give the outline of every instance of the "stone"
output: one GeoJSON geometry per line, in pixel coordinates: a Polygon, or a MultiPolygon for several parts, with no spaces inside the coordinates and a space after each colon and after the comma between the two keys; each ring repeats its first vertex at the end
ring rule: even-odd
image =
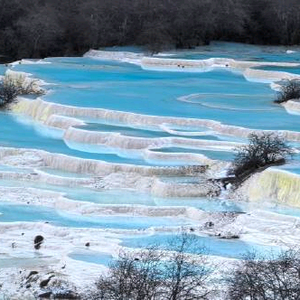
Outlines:
{"type": "Polygon", "coordinates": [[[210,229],[208,228],[213,228],[214,227],[214,223],[210,221],[209,221],[207,222],[206,222],[204,226],[206,227],[204,228],[210,229]]]}
{"type": "Polygon", "coordinates": [[[49,277],[45,279],[40,282],[40,287],[43,288],[47,286],[51,279],[52,278],[56,275],[53,275],[49,276],[49,277]]]}
{"type": "Polygon", "coordinates": [[[36,250],[40,249],[42,242],[43,244],[44,238],[44,237],[40,235],[37,235],[34,239],[34,247],[36,250]]]}
{"type": "Polygon", "coordinates": [[[66,290],[64,291],[60,291],[54,294],[54,299],[66,299],[64,300],[71,299],[80,299],[79,295],[76,293],[70,290],[66,290]]]}
{"type": "Polygon", "coordinates": [[[26,278],[27,279],[28,279],[32,276],[38,274],[38,272],[36,271],[30,271],[30,272],[26,278]]]}
{"type": "Polygon", "coordinates": [[[38,298],[49,299],[50,299],[50,298],[52,294],[52,292],[50,291],[46,291],[48,292],[45,292],[39,295],[38,298]]]}

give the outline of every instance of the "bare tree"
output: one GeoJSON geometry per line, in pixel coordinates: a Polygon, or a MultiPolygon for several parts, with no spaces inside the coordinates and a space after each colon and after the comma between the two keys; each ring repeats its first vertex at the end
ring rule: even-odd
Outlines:
{"type": "Polygon", "coordinates": [[[231,277],[227,278],[228,286],[228,299],[233,300],[300,300],[300,255],[298,251],[290,250],[280,254],[278,258],[271,254],[270,257],[259,257],[254,254],[250,255],[244,260],[240,262],[231,277]]]}
{"type": "Polygon", "coordinates": [[[157,51],[168,46],[183,48],[192,48],[203,44],[207,44],[212,40],[222,40],[269,44],[286,44],[291,45],[300,43],[300,4],[298,0],[226,0],[112,0],[38,0],[0,0],[0,54],[13,59],[28,57],[37,57],[80,54],[92,47],[96,48],[101,47],[119,45],[140,45],[148,47],[152,51],[157,51]]]}
{"type": "Polygon", "coordinates": [[[230,169],[228,173],[242,180],[254,172],[260,169],[270,165],[280,163],[284,163],[287,156],[292,154],[291,148],[284,142],[284,139],[274,133],[268,133],[256,134],[254,133],[249,135],[249,142],[247,145],[237,148],[237,153],[232,164],[232,168],[230,169]]]}
{"type": "Polygon", "coordinates": [[[277,98],[274,102],[279,104],[287,101],[293,99],[299,99],[300,97],[300,80],[288,80],[282,85],[281,89],[282,90],[278,93],[277,98]]]}
{"type": "Polygon", "coordinates": [[[96,290],[89,293],[86,299],[93,300],[175,300],[187,300],[208,299],[209,295],[208,283],[210,279],[211,272],[208,264],[202,254],[204,248],[198,247],[199,255],[191,256],[186,253],[191,246],[196,247],[195,240],[192,236],[185,234],[179,236],[169,244],[173,251],[171,253],[167,253],[155,246],[136,252],[121,252],[117,261],[111,265],[107,276],[100,277],[96,284],[96,290]]]}
{"type": "Polygon", "coordinates": [[[128,300],[133,299],[140,300],[144,299],[147,300],[154,299],[158,291],[157,291],[160,285],[160,279],[162,276],[162,272],[159,267],[159,264],[161,259],[161,255],[152,249],[147,250],[136,253],[124,252],[120,253],[118,260],[110,267],[109,275],[107,276],[100,277],[96,284],[97,290],[90,299],[105,299],[128,300]]]}
{"type": "Polygon", "coordinates": [[[1,83],[0,84],[0,108],[6,108],[10,103],[14,102],[16,98],[20,93],[20,88],[15,85],[11,82],[3,82],[1,83]]]}
{"type": "Polygon", "coordinates": [[[210,293],[207,285],[211,274],[209,270],[208,263],[202,255],[205,251],[205,249],[198,246],[195,237],[185,234],[183,234],[169,243],[175,251],[170,255],[169,260],[165,267],[167,280],[164,283],[165,286],[163,299],[178,300],[208,299],[210,293]],[[194,258],[190,258],[187,253],[191,249],[196,249],[198,248],[198,255],[200,255],[200,261],[194,258]]]}

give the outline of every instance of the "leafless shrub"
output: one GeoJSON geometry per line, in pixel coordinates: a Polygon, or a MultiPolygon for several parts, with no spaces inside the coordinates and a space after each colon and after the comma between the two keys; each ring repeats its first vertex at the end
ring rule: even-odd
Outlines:
{"type": "Polygon", "coordinates": [[[40,95],[44,94],[44,90],[40,87],[38,79],[35,79],[30,77],[26,74],[21,72],[14,72],[10,70],[7,70],[3,79],[3,84],[6,86],[14,86],[17,90],[18,88],[18,94],[21,95],[40,95]]]}
{"type": "Polygon", "coordinates": [[[244,260],[239,263],[236,270],[228,280],[228,299],[233,300],[300,300],[300,253],[294,250],[290,250],[280,254],[277,258],[272,255],[270,257],[260,258],[257,255],[253,254],[249,256],[244,260]]]}
{"type": "Polygon", "coordinates": [[[291,148],[285,143],[283,138],[273,133],[269,133],[257,134],[254,133],[249,135],[249,141],[248,145],[242,146],[237,149],[237,153],[232,164],[232,168],[228,171],[229,175],[233,175],[237,178],[242,179],[260,168],[277,163],[284,162],[287,156],[292,154],[291,148]]]}
{"type": "Polygon", "coordinates": [[[96,284],[96,290],[90,293],[86,299],[95,300],[184,300],[208,299],[210,293],[207,286],[210,279],[211,272],[206,261],[202,255],[203,249],[199,248],[199,255],[191,256],[185,253],[191,246],[195,247],[194,240],[191,236],[185,234],[175,239],[172,243],[176,243],[175,251],[167,254],[156,247],[141,250],[137,252],[121,252],[117,261],[111,265],[107,276],[100,277],[96,284]]]}
{"type": "Polygon", "coordinates": [[[8,106],[10,104],[15,101],[16,97],[20,94],[20,89],[15,85],[11,82],[5,83],[1,82],[3,83],[0,83],[0,108],[4,108],[8,106]]]}
{"type": "Polygon", "coordinates": [[[282,91],[278,92],[277,98],[274,102],[280,104],[292,99],[299,99],[300,97],[300,80],[287,80],[282,86],[281,90],[282,91]]]}
{"type": "Polygon", "coordinates": [[[22,95],[40,95],[44,94],[44,91],[41,87],[40,89],[38,80],[33,79],[26,77],[26,75],[22,73],[17,73],[13,75],[9,72],[7,72],[4,77],[0,85],[0,107],[5,109],[12,103],[16,100],[17,96],[22,95]]]}

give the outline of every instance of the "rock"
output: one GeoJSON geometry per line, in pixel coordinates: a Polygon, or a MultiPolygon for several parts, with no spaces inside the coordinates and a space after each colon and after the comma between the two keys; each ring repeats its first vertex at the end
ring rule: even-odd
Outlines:
{"type": "Polygon", "coordinates": [[[233,235],[229,238],[234,239],[239,239],[240,238],[239,235],[233,235]]]}
{"type": "Polygon", "coordinates": [[[239,235],[235,234],[231,234],[229,233],[225,235],[219,234],[218,236],[223,239],[239,239],[239,235]]]}
{"type": "Polygon", "coordinates": [[[46,291],[48,292],[45,292],[39,295],[38,298],[50,299],[50,298],[52,294],[52,292],[50,291],[46,291]]]}
{"type": "Polygon", "coordinates": [[[51,279],[52,278],[56,275],[52,275],[50,276],[46,279],[45,279],[40,282],[40,287],[43,288],[47,286],[51,279]]]}
{"type": "Polygon", "coordinates": [[[84,245],[87,247],[91,246],[90,245],[90,242],[88,242],[84,245]]]}
{"type": "Polygon", "coordinates": [[[236,239],[240,238],[239,234],[236,232],[225,231],[223,232],[219,232],[214,235],[217,236],[222,239],[236,239]]]}
{"type": "Polygon", "coordinates": [[[32,276],[38,274],[38,272],[36,271],[30,271],[30,272],[26,278],[27,279],[28,279],[32,276]]]}
{"type": "Polygon", "coordinates": [[[76,293],[70,290],[66,290],[64,291],[60,291],[55,293],[54,295],[54,299],[66,299],[64,300],[71,299],[80,299],[80,296],[76,293]]]}
{"type": "Polygon", "coordinates": [[[34,239],[34,247],[36,250],[40,249],[42,242],[43,244],[44,238],[44,237],[40,235],[37,235],[34,239]]]}
{"type": "Polygon", "coordinates": [[[214,223],[210,221],[209,221],[204,224],[206,225],[204,225],[206,229],[209,229],[214,227],[214,223]]]}

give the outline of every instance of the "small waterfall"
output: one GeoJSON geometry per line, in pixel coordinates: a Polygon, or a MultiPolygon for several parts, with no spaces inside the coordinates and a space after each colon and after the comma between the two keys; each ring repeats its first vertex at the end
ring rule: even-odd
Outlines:
{"type": "MultiPolygon", "coordinates": [[[[217,133],[232,136],[246,138],[250,133],[257,132],[263,132],[263,130],[257,130],[236,126],[223,124],[217,121],[202,119],[196,119],[169,117],[152,116],[126,112],[116,111],[105,109],[76,107],[51,103],[39,99],[35,100],[31,100],[20,98],[18,102],[14,105],[13,110],[15,113],[24,114],[32,118],[37,121],[63,127],[66,128],[68,124],[82,124],[81,118],[86,118],[110,121],[112,123],[119,124],[121,123],[125,125],[139,127],[143,128],[148,127],[156,128],[160,130],[162,124],[167,124],[175,126],[186,126],[203,128],[204,127],[217,133]],[[52,115],[63,115],[69,118],[59,122],[52,122],[52,115]],[[78,119],[77,123],[74,119],[78,119]]],[[[289,141],[300,141],[300,132],[285,130],[276,131],[289,141]]],[[[189,140],[181,138],[181,143],[185,143],[189,140]]],[[[236,144],[234,143],[227,142],[227,145],[236,146],[236,144]]],[[[193,143],[200,143],[198,140],[193,143]]]]}
{"type": "Polygon", "coordinates": [[[300,207],[300,176],[289,172],[276,169],[268,169],[260,174],[256,174],[250,181],[248,188],[248,196],[250,201],[269,201],[276,202],[283,205],[287,205],[296,207],[300,207]]]}

